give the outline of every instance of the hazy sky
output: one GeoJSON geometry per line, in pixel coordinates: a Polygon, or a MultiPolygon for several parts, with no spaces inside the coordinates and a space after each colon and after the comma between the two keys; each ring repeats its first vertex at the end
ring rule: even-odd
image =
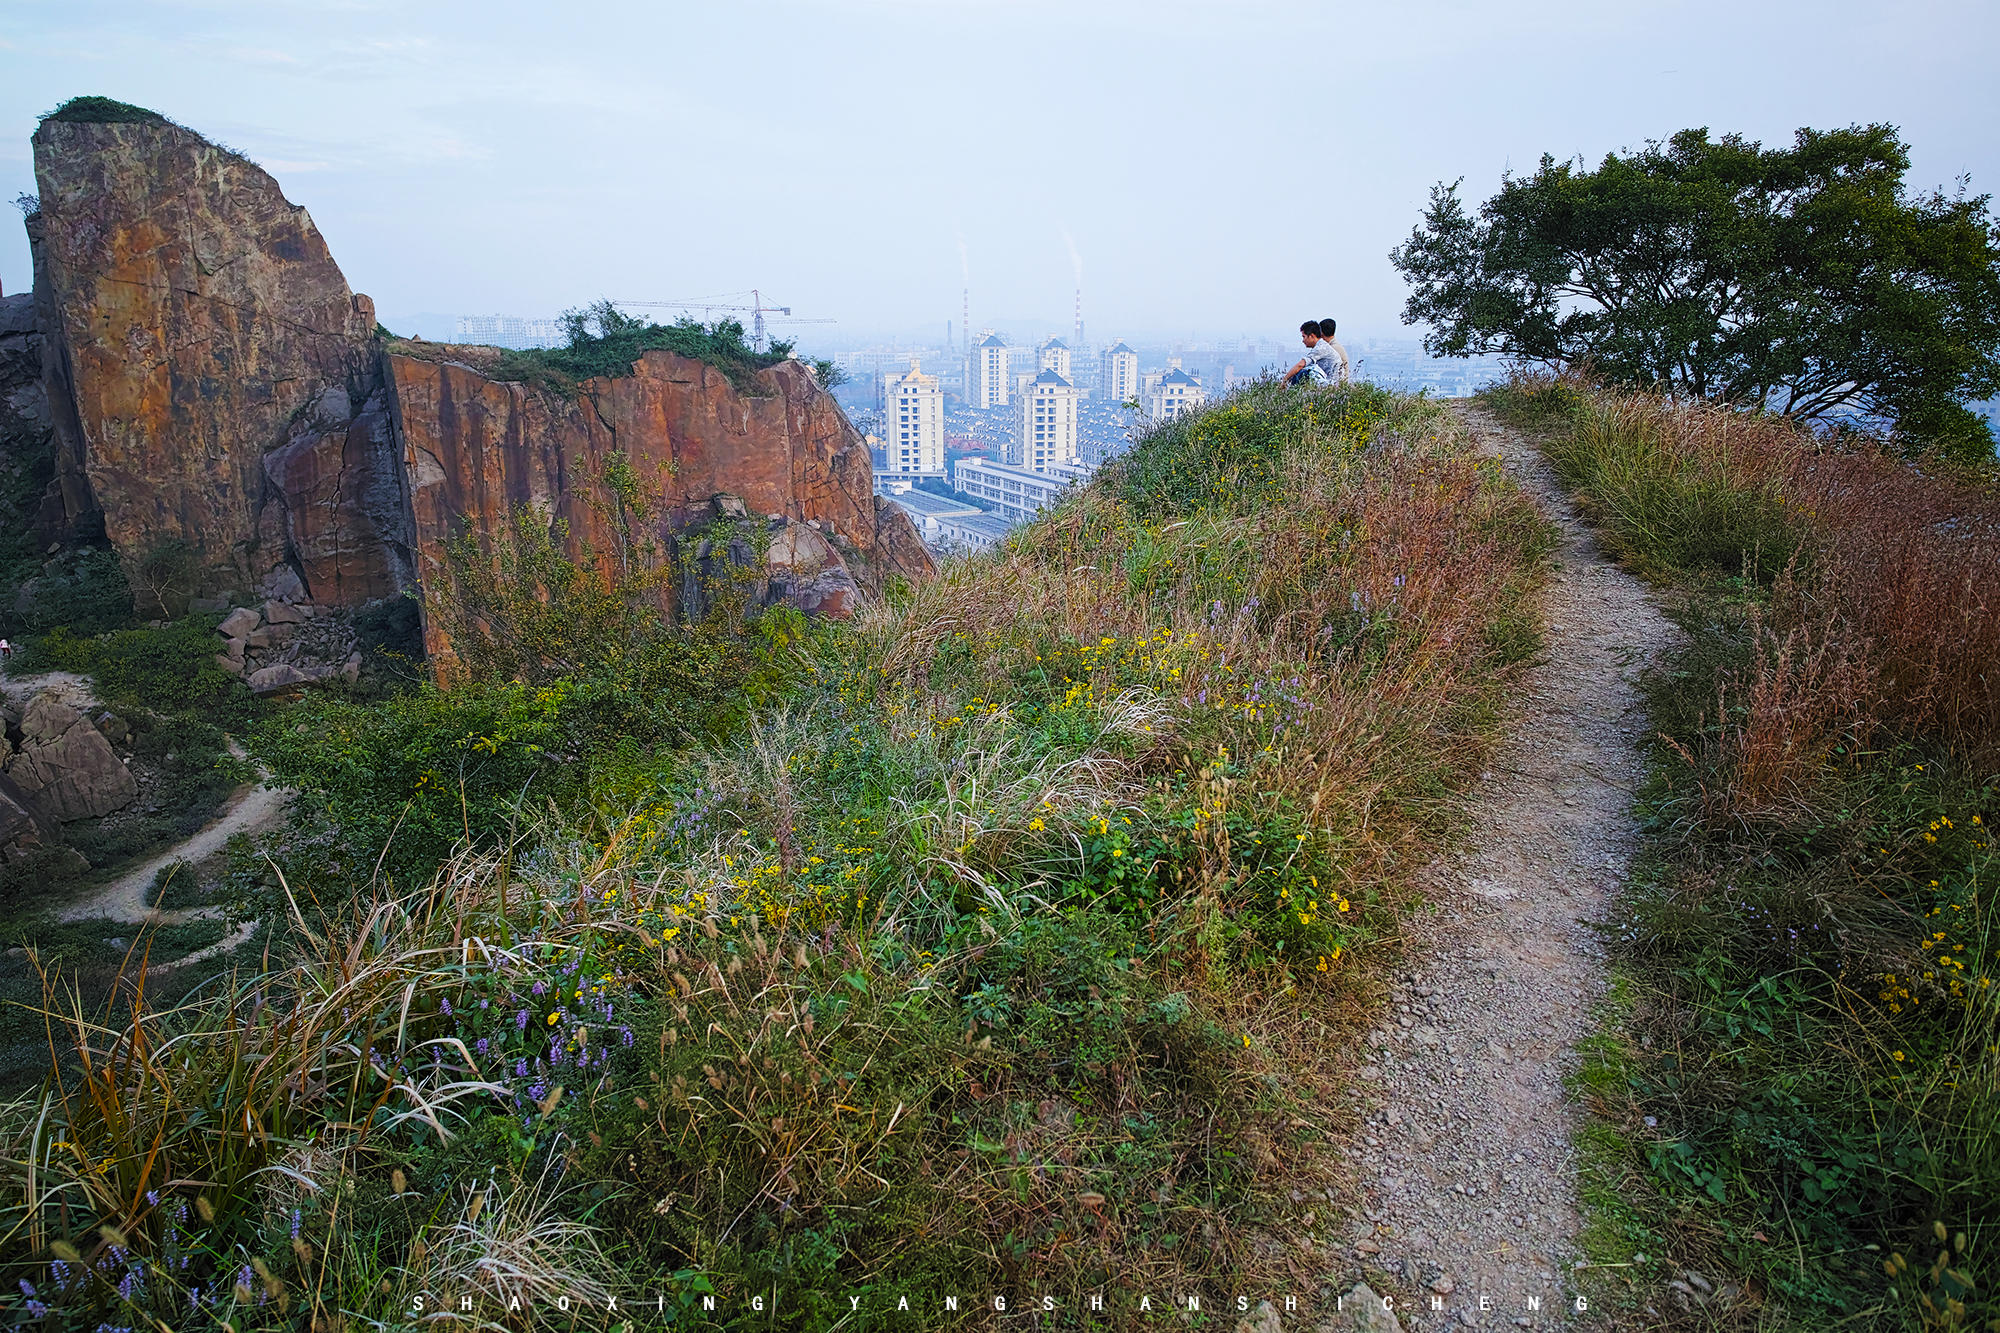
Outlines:
{"type": "MultiPolygon", "coordinates": [[[[0,192],[33,190],[29,138],[39,113],[84,92],[141,103],[250,154],[310,210],[351,282],[387,312],[547,314],[593,298],[681,298],[755,286],[851,336],[874,329],[937,330],[959,317],[962,264],[970,279],[973,324],[1034,318],[1067,325],[1078,264],[1091,337],[1284,330],[1330,312],[1353,334],[1395,332],[1404,290],[1385,253],[1409,233],[1432,182],[1462,177],[1475,200],[1546,151],[1590,158],[1692,125],[1784,142],[1797,127],[1892,121],[1914,147],[1913,185],[2000,184],[2000,5],[1981,3],[1666,2],[1350,4],[1153,0],[658,0],[650,3],[232,0],[0,0],[0,192]]],[[[10,293],[29,285],[26,241],[12,218],[0,220],[0,281],[10,293]]]]}

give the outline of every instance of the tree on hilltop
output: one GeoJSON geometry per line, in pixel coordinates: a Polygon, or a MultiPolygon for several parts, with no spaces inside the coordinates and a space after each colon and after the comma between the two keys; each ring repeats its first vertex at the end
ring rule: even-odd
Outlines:
{"type": "Polygon", "coordinates": [[[1507,179],[1472,217],[1458,198],[1458,184],[1435,186],[1422,222],[1390,258],[1413,286],[1403,320],[1433,326],[1424,347],[1433,356],[1497,353],[1558,368],[1585,363],[1615,380],[1759,406],[1807,421],[1857,413],[1893,422],[1901,437],[1969,456],[1990,456],[1993,441],[1984,422],[1964,405],[2000,392],[2000,241],[1984,195],[1906,194],[1909,153],[1892,125],[1800,131],[1789,148],[1767,149],[1734,133],[1712,141],[1706,129],[1690,129],[1634,152],[1608,154],[1595,171],[1545,155],[1533,175],[1507,179]]]}

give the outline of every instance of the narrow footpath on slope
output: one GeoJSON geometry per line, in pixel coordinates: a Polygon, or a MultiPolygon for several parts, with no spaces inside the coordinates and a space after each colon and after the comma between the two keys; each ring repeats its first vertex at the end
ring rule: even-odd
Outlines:
{"type": "Polygon", "coordinates": [[[1574,1310],[1579,1213],[1574,1132],[1581,1113],[1564,1086],[1605,985],[1604,951],[1597,932],[1639,843],[1630,801],[1642,770],[1637,746],[1646,725],[1634,680],[1675,633],[1642,584],[1602,554],[1537,449],[1476,405],[1460,405],[1475,436],[1564,533],[1558,567],[1544,597],[1547,651],[1519,680],[1505,739],[1480,777],[1467,849],[1431,868],[1424,888],[1435,909],[1411,922],[1407,957],[1360,1069],[1361,1131],[1352,1149],[1363,1203],[1347,1234],[1344,1260],[1397,1278],[1396,1313],[1403,1329],[1597,1327],[1597,1319],[1574,1310]]]}
{"type": "MultiPolygon", "coordinates": [[[[201,830],[162,850],[98,888],[58,909],[54,919],[63,922],[104,919],[123,923],[165,925],[220,916],[219,908],[158,909],[145,902],[159,872],[179,860],[195,865],[219,853],[236,833],[255,834],[273,826],[282,816],[292,791],[266,784],[269,775],[257,764],[258,778],[239,787],[228,798],[221,812],[201,830]]],[[[89,680],[71,672],[52,671],[24,677],[0,678],[0,693],[20,708],[40,692],[52,692],[66,704],[87,712],[99,706],[89,680]]],[[[158,974],[231,952],[254,933],[257,922],[244,922],[215,944],[147,969],[149,974],[158,974]]],[[[233,736],[227,740],[229,752],[239,761],[254,762],[233,736]]]]}

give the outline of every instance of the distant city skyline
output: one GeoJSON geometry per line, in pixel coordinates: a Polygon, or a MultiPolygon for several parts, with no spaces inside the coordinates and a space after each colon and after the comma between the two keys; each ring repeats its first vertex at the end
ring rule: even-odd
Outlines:
{"type": "MultiPolygon", "coordinates": [[[[660,299],[749,288],[859,335],[968,322],[1019,337],[1073,336],[1078,291],[1091,339],[1219,328],[1276,331],[1332,311],[1353,334],[1394,330],[1405,292],[1386,255],[1414,226],[1431,184],[1461,178],[1473,202],[1546,153],[1590,159],[1695,125],[1782,143],[1799,127],[1891,121],[1913,149],[1913,189],[2000,182],[1999,96],[1985,70],[2000,24],[1992,5],[1724,4],[1717,0],[1534,3],[1500,9],[1439,1],[1370,12],[1249,0],[1223,7],[1180,0],[781,0],[746,6],[395,6],[381,0],[270,7],[224,0],[13,0],[0,41],[0,193],[34,191],[28,140],[40,113],[85,92],[141,103],[247,153],[311,211],[351,283],[386,312],[549,316],[599,298],[660,299]]],[[[0,227],[0,286],[29,285],[28,251],[19,224],[0,227]]]]}

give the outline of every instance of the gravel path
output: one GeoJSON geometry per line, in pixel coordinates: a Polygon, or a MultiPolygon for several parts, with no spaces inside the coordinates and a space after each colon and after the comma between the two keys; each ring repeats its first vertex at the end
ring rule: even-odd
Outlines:
{"type": "Polygon", "coordinates": [[[1479,407],[1463,405],[1463,415],[1481,442],[1563,530],[1565,539],[1545,601],[1546,656],[1522,678],[1508,735],[1483,775],[1474,815],[1477,843],[1431,871],[1425,889],[1438,910],[1412,922],[1409,955],[1361,1070],[1364,1125],[1352,1150],[1365,1203],[1348,1236],[1347,1260],[1398,1277],[1397,1311],[1404,1329],[1589,1327],[1595,1321],[1575,1315],[1572,1283],[1579,1218],[1572,1132],[1578,1113],[1563,1086],[1604,985],[1603,949],[1590,924],[1602,920],[1639,840],[1628,805],[1642,767],[1634,745],[1646,725],[1632,681],[1674,633],[1641,584],[1601,554],[1537,451],[1479,407]]]}
{"type": "MultiPolygon", "coordinates": [[[[211,907],[162,910],[148,907],[144,900],[159,871],[177,860],[197,864],[221,851],[231,837],[240,832],[255,833],[276,824],[293,792],[258,782],[246,783],[231,795],[219,816],[193,835],[159,853],[82,898],[66,905],[56,914],[59,921],[106,919],[122,922],[168,924],[220,915],[219,909],[211,907]]],[[[70,672],[52,671],[28,676],[0,678],[0,694],[21,707],[42,691],[53,690],[63,702],[86,712],[98,706],[89,680],[70,672]]],[[[231,952],[254,932],[257,922],[243,923],[218,943],[148,969],[150,976],[231,952]]],[[[239,743],[229,737],[228,750],[238,760],[250,759],[239,743]]]]}

